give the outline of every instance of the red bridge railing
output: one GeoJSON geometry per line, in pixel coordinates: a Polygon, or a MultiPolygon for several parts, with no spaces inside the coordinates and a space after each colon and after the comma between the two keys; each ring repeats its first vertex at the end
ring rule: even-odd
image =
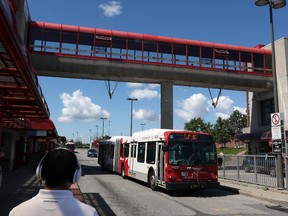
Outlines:
{"type": "Polygon", "coordinates": [[[143,34],[100,29],[74,26],[32,21],[30,27],[30,40],[29,42],[30,52],[50,53],[50,54],[70,56],[74,58],[90,58],[106,60],[120,60],[126,62],[144,64],[151,64],[178,67],[192,68],[202,70],[224,71],[228,72],[247,73],[253,75],[272,76],[271,64],[272,60],[271,55],[271,50],[261,49],[261,46],[254,48],[206,42],[159,36],[143,34]]]}

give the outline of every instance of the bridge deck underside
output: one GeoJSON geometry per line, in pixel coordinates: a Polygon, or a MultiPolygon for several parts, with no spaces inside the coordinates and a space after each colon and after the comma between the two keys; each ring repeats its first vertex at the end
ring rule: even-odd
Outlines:
{"type": "Polygon", "coordinates": [[[246,74],[206,70],[202,70],[190,68],[174,67],[159,65],[140,64],[120,61],[118,60],[104,60],[80,58],[74,58],[70,56],[59,56],[51,54],[36,53],[31,53],[31,61],[39,76],[63,77],[70,78],[119,81],[126,82],[160,83],[167,81],[171,81],[174,85],[199,87],[220,88],[225,89],[258,92],[262,92],[273,89],[273,77],[269,76],[254,76],[250,74],[246,74]]]}

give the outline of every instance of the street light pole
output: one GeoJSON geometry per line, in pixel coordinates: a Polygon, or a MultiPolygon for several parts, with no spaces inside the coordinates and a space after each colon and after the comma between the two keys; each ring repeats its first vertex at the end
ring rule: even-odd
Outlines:
{"type": "Polygon", "coordinates": [[[110,119],[108,122],[108,135],[110,138],[110,119]]]}
{"type": "MultiPolygon", "coordinates": [[[[269,5],[270,25],[271,40],[272,60],[272,64],[273,84],[274,104],[274,112],[277,113],[279,112],[278,90],[277,81],[276,66],[275,47],[273,19],[273,8],[276,9],[282,8],[286,6],[286,0],[273,0],[275,1],[269,0],[256,0],[255,3],[256,6],[264,6],[268,4],[269,5]]],[[[277,156],[276,174],[277,176],[277,188],[280,189],[284,189],[284,179],[283,172],[282,155],[278,153],[277,156]]]]}
{"type": "Polygon", "coordinates": [[[89,142],[91,145],[91,129],[89,129],[90,135],[90,142],[89,142]]]}
{"type": "Polygon", "coordinates": [[[144,123],[139,124],[142,126],[142,132],[145,124],[146,125],[145,123],[144,123]]]}
{"type": "Polygon", "coordinates": [[[96,138],[98,141],[98,125],[96,125],[96,138]]]}
{"type": "Polygon", "coordinates": [[[132,136],[132,126],[133,112],[133,101],[137,101],[139,99],[135,98],[128,98],[126,99],[131,101],[131,113],[130,128],[130,136],[132,136]]]}
{"type": "Polygon", "coordinates": [[[102,132],[102,139],[104,139],[104,120],[108,119],[105,117],[101,117],[102,121],[103,119],[102,132]]]}

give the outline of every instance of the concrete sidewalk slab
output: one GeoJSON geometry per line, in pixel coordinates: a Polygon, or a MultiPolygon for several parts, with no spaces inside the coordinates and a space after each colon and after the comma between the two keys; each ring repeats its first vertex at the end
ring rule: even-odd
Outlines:
{"type": "Polygon", "coordinates": [[[234,193],[239,193],[241,194],[250,196],[267,201],[273,203],[288,206],[288,190],[277,190],[279,189],[264,186],[252,184],[241,182],[230,180],[223,179],[219,179],[221,189],[228,190],[234,193]]]}

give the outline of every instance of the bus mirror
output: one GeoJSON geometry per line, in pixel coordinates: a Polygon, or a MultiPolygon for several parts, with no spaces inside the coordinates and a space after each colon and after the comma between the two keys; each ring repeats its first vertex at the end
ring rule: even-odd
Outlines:
{"type": "Polygon", "coordinates": [[[164,144],[162,146],[162,151],[164,151],[164,152],[168,151],[168,146],[164,144]]]}
{"type": "Polygon", "coordinates": [[[221,168],[223,161],[223,159],[222,158],[218,158],[217,163],[218,161],[218,166],[220,166],[221,168]]]}

